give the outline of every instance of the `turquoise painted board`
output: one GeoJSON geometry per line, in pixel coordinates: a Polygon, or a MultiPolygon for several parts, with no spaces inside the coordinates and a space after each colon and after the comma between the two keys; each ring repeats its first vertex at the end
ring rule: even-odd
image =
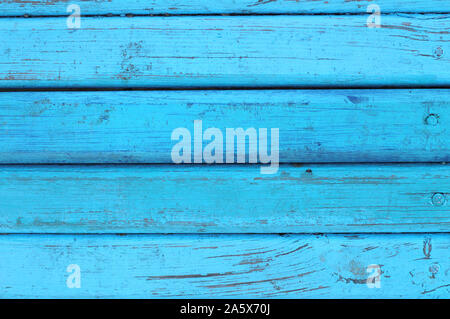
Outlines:
{"type": "Polygon", "coordinates": [[[233,165],[213,166],[166,165],[86,166],[0,166],[0,231],[6,233],[286,233],[349,232],[450,232],[450,170],[448,165],[433,164],[425,165],[296,165],[282,165],[276,175],[261,175],[258,166],[233,165]]]}
{"type": "MultiPolygon", "coordinates": [[[[79,5],[81,9],[81,14],[86,15],[123,14],[214,14],[231,13],[245,14],[286,13],[292,14],[301,13],[365,13],[368,6],[375,2],[371,0],[360,0],[356,1],[342,0],[331,0],[327,1],[307,0],[298,1],[288,0],[269,1],[265,0],[192,0],[186,1],[174,0],[78,0],[73,2],[40,0],[26,1],[0,0],[0,15],[6,16],[35,15],[66,15],[67,7],[73,3],[79,5]]],[[[376,3],[384,13],[409,12],[450,12],[450,3],[446,0],[377,0],[376,3]]]]}
{"type": "MultiPolygon", "coordinates": [[[[194,120],[202,120],[203,134],[209,128],[219,128],[223,133],[222,141],[225,149],[226,128],[256,128],[279,129],[279,162],[434,162],[450,161],[450,90],[232,90],[228,91],[118,91],[96,92],[0,92],[0,163],[173,163],[171,152],[179,140],[171,140],[171,134],[176,128],[183,127],[191,131],[191,147],[193,151],[194,120]]],[[[248,156],[253,144],[257,153],[258,140],[247,139],[245,149],[248,156]]],[[[211,142],[205,139],[204,148],[211,142]]],[[[223,151],[236,153],[235,149],[223,151]]]]}
{"type": "Polygon", "coordinates": [[[0,60],[0,88],[72,88],[93,87],[97,88],[116,87],[284,87],[317,87],[450,86],[450,15],[413,15],[406,16],[390,15],[383,16],[381,28],[368,28],[366,24],[367,17],[358,15],[272,16],[242,16],[220,17],[188,16],[183,17],[83,18],[81,29],[68,29],[65,18],[0,18],[0,60]]]}
{"type": "Polygon", "coordinates": [[[320,236],[304,235],[230,235],[138,235],[132,236],[84,235],[12,235],[0,236],[0,297],[7,298],[202,298],[402,298],[448,298],[450,290],[450,260],[447,255],[450,248],[450,234],[412,235],[324,235],[320,236]],[[78,270],[80,275],[80,288],[73,288],[74,281],[69,276],[78,270]],[[374,284],[371,278],[372,287],[376,284],[381,288],[368,288],[367,279],[379,275],[374,284]]]}
{"type": "MultiPolygon", "coordinates": [[[[450,157],[450,2],[446,0],[376,0],[376,4],[368,0],[293,1],[231,0],[218,1],[140,0],[80,0],[81,28],[72,25],[74,9],[66,0],[0,1],[0,298],[450,298],[450,171],[447,163],[450,157]],[[192,135],[191,147],[196,159],[194,120],[202,120],[202,132],[214,127],[225,133],[227,128],[279,129],[279,159],[272,158],[272,174],[263,174],[269,165],[247,162],[257,154],[261,161],[261,141],[237,140],[237,148],[245,143],[244,165],[173,164],[173,148],[179,140],[171,136],[177,128],[186,128],[192,135]],[[369,14],[379,7],[381,15],[378,27],[368,27],[369,14]]],[[[240,156],[236,149],[226,147],[224,155],[240,156]]]]}

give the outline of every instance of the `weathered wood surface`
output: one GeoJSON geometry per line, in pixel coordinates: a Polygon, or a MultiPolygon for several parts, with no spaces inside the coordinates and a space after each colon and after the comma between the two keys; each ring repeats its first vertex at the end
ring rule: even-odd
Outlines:
{"type": "Polygon", "coordinates": [[[409,298],[450,298],[450,170],[447,164],[353,164],[358,162],[449,162],[449,90],[427,88],[450,87],[450,0],[376,0],[381,10],[381,28],[368,28],[366,8],[374,1],[289,1],[233,0],[215,1],[141,0],[77,1],[81,8],[81,29],[67,28],[68,1],[0,1],[0,90],[45,89],[49,92],[0,92],[0,164],[71,163],[156,163],[152,165],[0,165],[0,297],[7,298],[409,298]],[[261,175],[259,165],[157,165],[171,162],[171,132],[178,127],[192,129],[193,121],[201,119],[205,128],[280,128],[280,162],[348,162],[352,164],[283,164],[276,175],[261,175]],[[113,91],[124,88],[264,88],[270,87],[371,88],[354,90],[113,91]],[[81,267],[81,288],[67,288],[68,266],[75,264],[81,267]],[[368,288],[369,265],[380,265],[381,288],[368,288]],[[51,92],[55,89],[97,88],[109,91],[51,92]],[[277,235],[272,233],[333,233],[341,235],[277,235]],[[129,17],[133,15],[193,15],[166,17],[129,17]],[[59,17],[17,18],[22,15],[59,17]],[[110,14],[122,17],[99,17],[110,14]]]}
{"type": "Polygon", "coordinates": [[[304,235],[217,235],[139,235],[129,236],[101,235],[12,235],[0,236],[0,298],[42,298],[200,298],[422,298],[448,298],[450,291],[450,261],[448,257],[450,234],[399,235],[379,236],[369,235],[326,235],[322,236],[304,235]],[[67,267],[74,264],[80,267],[81,288],[68,288],[65,283],[69,275],[66,271],[67,267]],[[373,271],[366,272],[369,265],[380,265],[380,288],[369,288],[366,281],[373,271]]]}
{"type": "Polygon", "coordinates": [[[450,228],[450,171],[448,165],[432,164],[422,165],[282,165],[276,175],[261,175],[256,165],[191,166],[187,165],[67,166],[0,166],[0,231],[6,233],[285,233],[348,232],[448,232],[450,228]]]}
{"type": "MultiPolygon", "coordinates": [[[[193,120],[202,120],[203,132],[208,128],[217,127],[223,132],[224,152],[226,128],[268,128],[279,128],[279,162],[425,162],[450,161],[450,90],[238,90],[226,91],[133,91],[111,92],[0,92],[0,163],[172,163],[171,150],[178,141],[171,141],[171,132],[180,126],[190,130],[194,140],[193,120]]],[[[246,152],[250,152],[251,141],[247,141],[246,152]]],[[[206,140],[204,146],[211,142],[206,140]]]]}
{"type": "Polygon", "coordinates": [[[432,15],[383,16],[382,28],[367,28],[365,16],[322,15],[310,16],[246,16],[212,17],[190,16],[185,17],[83,18],[81,29],[68,29],[65,18],[0,19],[0,88],[31,88],[54,87],[62,88],[99,87],[276,87],[296,86],[307,87],[334,86],[338,87],[415,86],[450,86],[450,18],[448,14],[432,15]]]}
{"type": "MultiPolygon", "coordinates": [[[[292,0],[194,0],[187,1],[172,0],[80,0],[73,2],[80,6],[83,15],[123,14],[246,14],[287,13],[291,14],[302,13],[365,13],[368,6],[374,3],[380,6],[382,13],[411,12],[450,12],[450,3],[446,0],[376,0],[360,0],[356,1],[342,0],[331,0],[327,1],[307,0],[298,1],[292,0]]],[[[0,0],[0,15],[4,16],[37,15],[66,15],[66,9],[72,3],[65,0],[36,0],[30,1],[0,0]]]]}

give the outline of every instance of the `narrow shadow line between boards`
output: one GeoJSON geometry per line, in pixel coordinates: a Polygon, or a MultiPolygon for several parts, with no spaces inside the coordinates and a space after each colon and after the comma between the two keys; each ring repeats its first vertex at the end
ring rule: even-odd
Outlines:
{"type": "Polygon", "coordinates": [[[253,86],[249,87],[243,86],[236,87],[230,86],[190,87],[177,86],[165,87],[37,87],[29,87],[25,88],[21,87],[0,87],[0,92],[69,92],[73,91],[80,92],[94,92],[103,91],[107,92],[114,91],[242,91],[285,90],[369,90],[398,90],[443,89],[450,89],[450,83],[447,85],[425,85],[417,86],[405,85],[355,86],[281,86],[263,86],[257,87],[253,86]]]}
{"type": "MultiPolygon", "coordinates": [[[[164,13],[147,14],[125,13],[113,13],[85,14],[81,16],[84,18],[102,18],[125,17],[129,18],[138,17],[213,17],[242,16],[246,17],[253,16],[363,16],[370,15],[366,12],[362,11],[363,12],[324,12],[320,13],[308,12],[295,12],[259,13],[238,12],[232,13],[199,13],[195,14],[191,13],[182,13],[178,14],[164,13]]],[[[68,14],[55,14],[51,15],[47,14],[42,14],[34,15],[25,13],[22,15],[1,15],[0,19],[11,18],[67,18],[68,14]]],[[[390,12],[383,12],[383,15],[445,15],[450,13],[445,11],[429,11],[425,12],[403,11],[395,11],[390,12]]]]}

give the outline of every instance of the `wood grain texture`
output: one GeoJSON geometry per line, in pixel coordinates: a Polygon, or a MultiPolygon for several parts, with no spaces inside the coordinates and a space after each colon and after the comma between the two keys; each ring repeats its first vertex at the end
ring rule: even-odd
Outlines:
{"type": "Polygon", "coordinates": [[[31,88],[54,87],[62,88],[99,87],[278,87],[283,86],[309,87],[334,86],[338,87],[413,86],[450,86],[449,54],[450,50],[450,18],[448,14],[433,15],[383,16],[382,28],[367,28],[365,16],[320,15],[314,16],[274,16],[188,17],[83,18],[81,29],[67,29],[66,18],[0,19],[0,60],[0,88],[31,88]]]}
{"type": "Polygon", "coordinates": [[[252,235],[234,235],[230,236],[196,235],[97,236],[93,235],[9,235],[0,237],[0,297],[8,298],[221,298],[448,298],[450,294],[450,265],[448,254],[450,247],[450,234],[420,235],[351,235],[347,236],[337,235],[314,236],[310,235],[252,235]],[[66,269],[69,264],[77,264],[81,270],[81,288],[68,288],[65,283],[68,276],[66,269]],[[381,270],[380,288],[368,288],[366,282],[369,275],[367,267],[373,264],[379,265],[381,270]]]}
{"type": "MultiPolygon", "coordinates": [[[[224,149],[226,128],[268,128],[279,128],[279,161],[284,162],[424,162],[450,161],[450,90],[233,90],[229,91],[133,91],[111,92],[0,92],[0,163],[172,163],[171,150],[178,141],[171,141],[171,132],[180,126],[191,130],[193,142],[193,120],[203,120],[203,133],[207,128],[216,127],[223,131],[224,149]]],[[[245,152],[250,153],[248,140],[245,152]]],[[[210,142],[204,140],[204,147],[210,142]]]]}
{"type": "Polygon", "coordinates": [[[359,232],[448,232],[450,228],[450,171],[448,165],[282,165],[276,175],[261,175],[258,167],[241,165],[206,166],[173,165],[129,166],[0,166],[0,231],[6,233],[278,233],[359,232]],[[445,199],[438,202],[432,200],[434,193],[440,193],[445,199]]]}
{"type": "MultiPolygon", "coordinates": [[[[355,1],[343,0],[331,0],[327,1],[307,0],[298,1],[294,0],[194,0],[187,1],[174,0],[79,0],[73,3],[80,5],[82,15],[124,14],[230,14],[235,13],[240,14],[263,13],[288,13],[292,14],[299,13],[365,13],[368,5],[373,4],[374,0],[359,0],[355,1]]],[[[71,3],[66,0],[36,0],[30,1],[0,0],[0,15],[4,16],[35,15],[66,15],[66,8],[71,3]]],[[[410,12],[450,12],[450,3],[446,0],[376,0],[383,13],[410,12]]]]}
{"type": "Polygon", "coordinates": [[[376,0],[382,11],[382,28],[368,29],[366,8],[372,1],[193,0],[185,3],[177,0],[84,0],[77,2],[81,7],[81,29],[67,28],[67,0],[0,1],[0,90],[45,89],[49,92],[0,92],[0,164],[70,163],[75,165],[0,165],[0,298],[450,298],[450,170],[447,164],[353,164],[358,162],[441,162],[450,160],[450,89],[419,89],[450,86],[450,2],[446,0],[376,0]],[[260,175],[260,165],[170,165],[171,133],[177,127],[190,128],[200,118],[205,128],[280,128],[280,162],[348,162],[352,164],[283,164],[276,175],[260,175]],[[337,90],[120,91],[127,88],[371,88],[337,90]],[[81,267],[81,289],[67,288],[67,267],[73,263],[81,267]],[[381,289],[367,288],[368,265],[381,266],[381,289]],[[98,88],[118,91],[50,92],[54,89],[98,88]],[[128,15],[194,15],[166,17],[124,17],[128,15]],[[125,163],[134,165],[77,165],[82,163],[125,163]],[[59,17],[17,18],[22,15],[59,17]],[[314,236],[306,233],[340,233],[314,236]],[[388,87],[415,89],[380,89],[388,87]]]}

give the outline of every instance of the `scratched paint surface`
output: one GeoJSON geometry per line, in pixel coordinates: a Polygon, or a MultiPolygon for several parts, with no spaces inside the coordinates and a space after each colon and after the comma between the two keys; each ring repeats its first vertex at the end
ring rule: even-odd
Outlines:
{"type": "Polygon", "coordinates": [[[190,166],[186,165],[80,166],[0,166],[0,231],[10,233],[182,233],[272,233],[359,232],[446,232],[450,231],[449,200],[439,203],[432,200],[435,193],[450,197],[450,171],[448,165],[282,165],[276,175],[261,175],[256,165],[190,166]],[[45,205],[41,201],[42,197],[47,199],[45,205]]]}
{"type": "Polygon", "coordinates": [[[324,235],[320,236],[306,235],[150,235],[104,235],[100,236],[80,235],[36,235],[32,237],[21,235],[8,235],[0,237],[0,273],[9,275],[2,277],[0,284],[3,297],[84,297],[185,298],[210,297],[221,298],[331,298],[431,298],[448,297],[450,287],[449,234],[397,235],[324,235]],[[67,264],[78,264],[83,274],[81,289],[68,289],[65,284],[67,264]],[[381,288],[367,288],[367,265],[378,264],[381,270],[381,288]]]}
{"type": "Polygon", "coordinates": [[[450,180],[449,161],[450,0],[376,0],[381,10],[381,28],[367,28],[367,7],[374,1],[210,0],[81,0],[81,29],[67,28],[67,0],[0,1],[0,298],[450,298],[450,180]],[[192,128],[193,120],[202,120],[205,127],[280,128],[280,167],[275,175],[260,175],[260,165],[172,165],[170,155],[172,130],[178,127],[192,128]],[[68,265],[80,267],[80,288],[68,288],[68,265]],[[373,265],[379,268],[379,288],[369,288],[367,281],[373,265]]]}
{"type": "MultiPolygon", "coordinates": [[[[368,5],[373,4],[374,0],[358,0],[354,1],[344,0],[325,0],[321,1],[313,0],[223,0],[219,1],[203,0],[192,0],[188,1],[174,0],[80,0],[76,1],[82,8],[83,15],[130,14],[229,14],[233,13],[246,14],[256,13],[260,14],[273,13],[281,14],[286,13],[292,14],[305,13],[365,13],[368,5]]],[[[69,2],[65,0],[0,0],[0,15],[8,16],[37,15],[66,15],[66,9],[69,2]]],[[[376,4],[383,8],[383,12],[387,13],[408,12],[450,12],[450,3],[446,0],[377,0],[376,4]]]]}
{"type": "Polygon", "coordinates": [[[172,163],[171,150],[175,143],[170,140],[171,132],[178,127],[186,127],[192,131],[194,120],[202,120],[203,130],[213,127],[220,128],[224,133],[226,128],[280,128],[279,161],[288,163],[300,162],[450,162],[450,90],[442,90],[233,90],[228,91],[126,91],[104,92],[40,92],[0,93],[0,162],[5,163],[172,163]]]}
{"type": "Polygon", "coordinates": [[[449,52],[450,48],[450,18],[448,14],[434,15],[384,16],[382,28],[367,28],[365,16],[322,15],[310,16],[246,16],[214,17],[192,16],[179,17],[85,18],[80,30],[67,29],[66,18],[0,19],[0,58],[3,62],[0,66],[0,87],[7,88],[72,87],[194,87],[335,86],[339,87],[358,86],[445,86],[450,84],[449,52]]]}

